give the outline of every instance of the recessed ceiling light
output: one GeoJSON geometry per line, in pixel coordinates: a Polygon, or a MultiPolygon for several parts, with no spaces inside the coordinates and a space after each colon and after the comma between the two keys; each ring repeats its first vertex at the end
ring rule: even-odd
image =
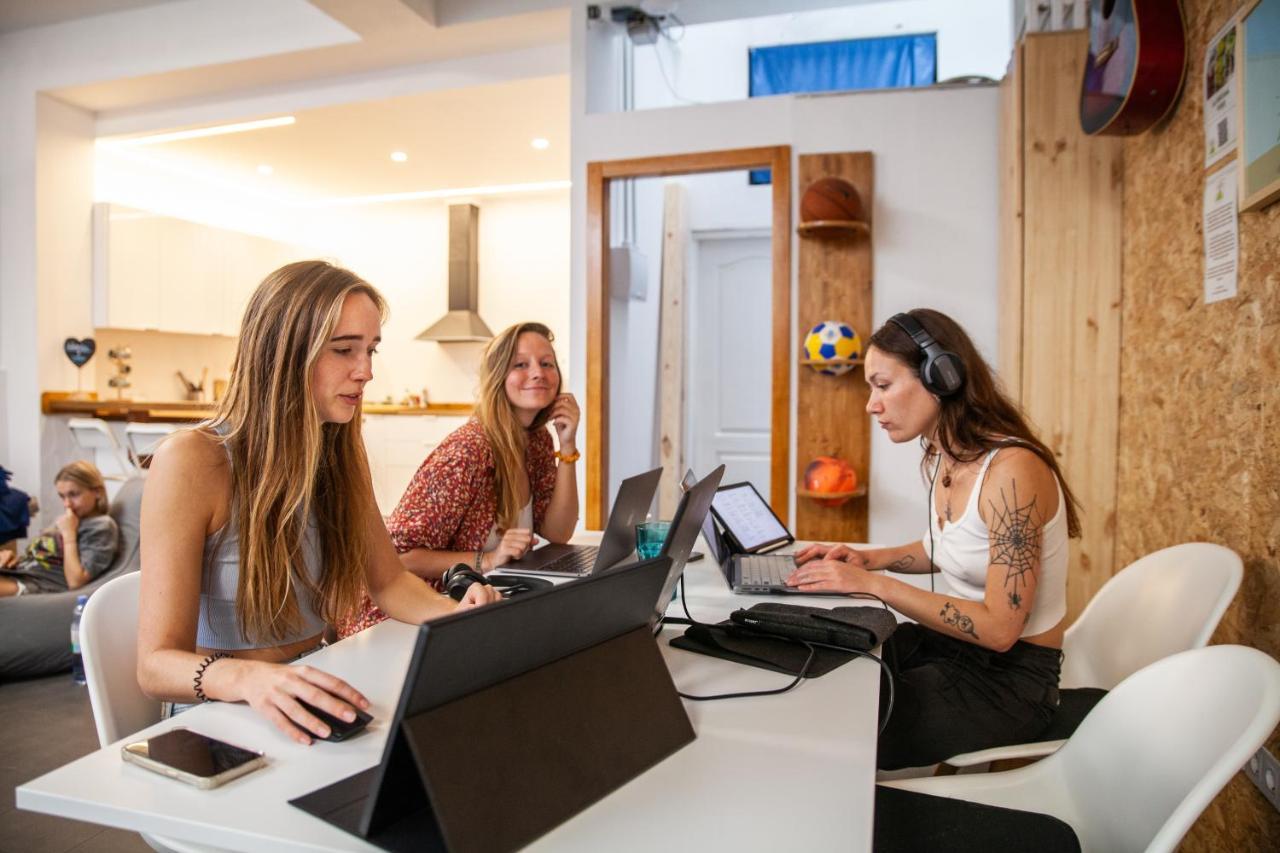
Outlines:
{"type": "Polygon", "coordinates": [[[267,176],[272,175],[274,170],[272,166],[264,163],[257,166],[257,171],[260,175],[267,176]]]}
{"type": "Polygon", "coordinates": [[[407,161],[408,155],[402,151],[393,151],[390,155],[390,159],[395,162],[401,163],[407,161]]]}
{"type": "Polygon", "coordinates": [[[120,140],[108,140],[112,144],[127,146],[143,146],[203,137],[222,135],[290,125],[296,122],[295,116],[283,116],[276,118],[220,125],[194,129],[136,137],[120,140]]]}
{"type": "Polygon", "coordinates": [[[534,149],[541,150],[547,149],[550,144],[548,139],[539,137],[531,140],[531,145],[534,149]]]}

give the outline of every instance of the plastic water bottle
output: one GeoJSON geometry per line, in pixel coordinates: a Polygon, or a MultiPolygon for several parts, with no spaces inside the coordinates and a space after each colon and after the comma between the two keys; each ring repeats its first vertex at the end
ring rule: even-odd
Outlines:
{"type": "Polygon", "coordinates": [[[73,661],[72,674],[74,682],[82,685],[86,683],[86,679],[82,659],[79,633],[81,617],[88,599],[88,595],[80,595],[77,599],[70,628],[70,639],[73,661]]]}

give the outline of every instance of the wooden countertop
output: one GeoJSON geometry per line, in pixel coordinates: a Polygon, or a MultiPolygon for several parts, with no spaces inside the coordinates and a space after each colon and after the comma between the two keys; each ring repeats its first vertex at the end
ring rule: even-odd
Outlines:
{"type": "MultiPolygon", "coordinates": [[[[62,414],[137,422],[197,422],[212,416],[214,406],[208,402],[71,399],[66,392],[44,392],[41,397],[41,411],[45,414],[62,414]]],[[[433,403],[423,406],[405,406],[390,404],[366,402],[362,405],[363,414],[398,415],[469,416],[475,406],[471,403],[433,403]]]]}

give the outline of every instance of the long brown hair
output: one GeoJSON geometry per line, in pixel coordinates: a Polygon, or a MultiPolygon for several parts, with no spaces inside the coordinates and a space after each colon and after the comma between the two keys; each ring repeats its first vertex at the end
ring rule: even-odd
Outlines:
{"type": "MultiPolygon", "coordinates": [[[[475,414],[491,446],[495,465],[495,489],[497,501],[497,518],[500,526],[509,527],[516,523],[521,509],[518,488],[520,473],[525,467],[527,442],[529,435],[544,427],[549,418],[550,406],[541,410],[527,430],[520,422],[505,390],[505,384],[520,336],[527,332],[535,333],[554,343],[554,335],[546,325],[535,322],[525,322],[510,326],[494,337],[485,348],[482,355],[478,398],[475,414]]],[[[562,389],[562,378],[555,387],[557,397],[562,389]]]]}
{"type": "Polygon", "coordinates": [[[55,486],[58,481],[68,481],[95,493],[95,515],[108,513],[109,505],[104,480],[98,468],[88,461],[80,460],[64,465],[57,473],[54,479],[55,486]]]}
{"type": "MultiPolygon", "coordinates": [[[[942,348],[956,354],[963,364],[965,375],[964,384],[958,393],[939,398],[940,404],[935,445],[922,435],[921,441],[925,451],[922,468],[926,472],[940,450],[960,462],[975,461],[992,450],[1009,445],[1010,438],[1035,453],[1052,471],[1061,487],[1065,499],[1069,538],[1081,536],[1078,502],[1071,491],[1051,450],[1037,437],[1020,409],[1001,389],[990,368],[961,326],[945,314],[931,309],[914,309],[906,313],[920,324],[942,348]]],[[[872,335],[868,344],[906,364],[918,377],[924,360],[924,352],[909,335],[895,323],[888,322],[872,335]]]]}
{"type": "Polygon", "coordinates": [[[310,589],[324,619],[335,622],[358,603],[364,582],[363,569],[370,551],[365,528],[369,504],[373,499],[358,414],[346,423],[323,423],[312,400],[311,369],[337,324],[346,296],[356,292],[370,297],[385,320],[386,302],[372,286],[347,270],[319,260],[291,263],[269,274],[254,291],[244,314],[227,392],[212,419],[201,426],[217,437],[230,455],[234,518],[238,527],[240,559],[236,604],[242,635],[247,639],[280,641],[302,627],[293,584],[310,589]],[[322,568],[318,584],[304,568],[302,543],[308,519],[314,519],[319,537],[322,568]]]}

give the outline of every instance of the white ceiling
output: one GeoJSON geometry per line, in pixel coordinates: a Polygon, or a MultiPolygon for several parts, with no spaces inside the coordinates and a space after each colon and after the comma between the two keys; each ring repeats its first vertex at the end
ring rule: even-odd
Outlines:
{"type": "Polygon", "coordinates": [[[30,28],[51,25],[79,19],[169,2],[174,0],[0,0],[0,34],[30,28]]]}
{"type": "Polygon", "coordinates": [[[203,175],[283,199],[305,201],[471,187],[568,180],[569,176],[569,77],[553,76],[306,110],[294,113],[295,125],[127,148],[124,155],[135,161],[144,160],[159,174],[172,170],[203,175]],[[545,150],[535,150],[530,143],[537,136],[551,143],[545,150]],[[392,151],[404,151],[409,159],[399,164],[389,159],[392,151]],[[272,167],[270,177],[257,172],[262,163],[272,167]]]}
{"type": "MultiPolygon", "coordinates": [[[[63,101],[95,112],[106,113],[207,100],[244,92],[268,90],[300,83],[473,56],[507,52],[537,46],[563,44],[567,55],[569,38],[569,11],[566,4],[542,0],[491,0],[477,3],[469,19],[457,12],[452,4],[427,0],[307,0],[312,5],[359,36],[358,41],[238,61],[61,88],[51,93],[63,101]]],[[[58,0],[69,5],[96,6],[99,0],[58,0]]]]}

